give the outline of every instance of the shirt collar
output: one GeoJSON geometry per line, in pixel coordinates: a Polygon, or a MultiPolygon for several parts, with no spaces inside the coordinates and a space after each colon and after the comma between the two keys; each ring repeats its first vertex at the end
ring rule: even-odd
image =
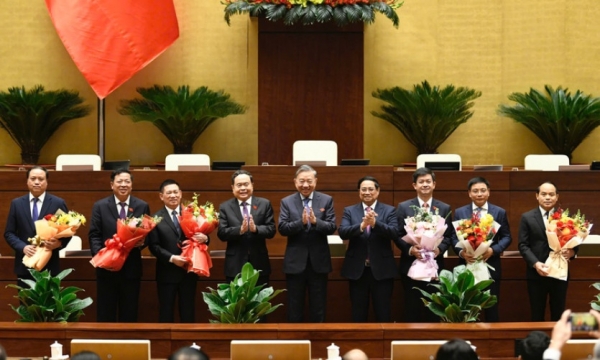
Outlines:
{"type": "MultiPolygon", "coordinates": [[[[312,202],[314,192],[311,192],[311,193],[308,197],[312,202]]],[[[298,193],[302,201],[304,201],[305,198],[304,197],[301,193],[298,193]]]]}
{"type": "MultiPolygon", "coordinates": [[[[426,202],[421,199],[422,198],[417,197],[419,203],[419,207],[423,207],[423,204],[426,202]]],[[[432,202],[433,202],[433,198],[430,198],[427,202],[427,203],[429,206],[429,208],[431,208],[433,207],[432,202]]]]}
{"type": "MultiPolygon", "coordinates": [[[[40,203],[44,203],[42,202],[44,201],[46,192],[42,193],[40,196],[36,197],[38,198],[40,203]]],[[[36,196],[32,196],[34,195],[30,193],[29,196],[29,200],[30,204],[31,202],[35,197],[36,196]]]]}
{"type": "MultiPolygon", "coordinates": [[[[130,203],[130,196],[128,196],[128,198],[123,202],[125,202],[128,207],[130,203]]],[[[121,201],[115,196],[114,197],[115,201],[117,205],[119,205],[121,201]]]]}
{"type": "Polygon", "coordinates": [[[482,206],[480,207],[478,206],[474,203],[472,203],[472,208],[473,212],[477,211],[477,209],[481,208],[482,211],[488,211],[488,203],[486,200],[486,203],[482,206]]]}
{"type": "Polygon", "coordinates": [[[244,201],[237,199],[236,199],[238,203],[239,206],[241,206],[243,202],[246,202],[249,206],[252,202],[251,203],[252,197],[249,197],[248,199],[244,201]]]}
{"type": "Polygon", "coordinates": [[[170,214],[172,214],[173,210],[177,211],[177,214],[180,215],[181,215],[181,209],[179,204],[175,209],[172,209],[165,205],[165,207],[166,211],[170,214]]]}
{"type": "MultiPolygon", "coordinates": [[[[374,210],[377,204],[377,200],[375,200],[375,202],[370,206],[371,210],[374,210]]],[[[363,209],[366,213],[366,208],[369,206],[367,205],[363,202],[362,204],[363,208],[363,209]]]]}

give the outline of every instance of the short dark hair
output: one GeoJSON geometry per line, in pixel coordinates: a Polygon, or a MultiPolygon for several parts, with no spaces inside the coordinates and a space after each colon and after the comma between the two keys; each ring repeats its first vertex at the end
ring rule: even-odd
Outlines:
{"type": "Polygon", "coordinates": [[[358,189],[360,190],[360,189],[362,182],[367,181],[371,181],[375,184],[375,188],[379,190],[380,186],[377,179],[371,176],[365,176],[359,180],[357,186],[358,189]]]}
{"type": "Polygon", "coordinates": [[[79,352],[72,356],[71,360],[101,360],[100,356],[94,352],[85,350],[80,352],[79,352]]]}
{"type": "Polygon", "coordinates": [[[182,347],[172,354],[168,359],[169,360],[210,360],[209,356],[200,349],[192,347],[182,347]]]}
{"type": "Polygon", "coordinates": [[[475,177],[471,179],[470,179],[468,183],[468,188],[466,188],[470,191],[472,186],[479,183],[484,183],[489,190],[490,186],[490,185],[488,180],[482,177],[475,177]]]}
{"type": "Polygon", "coordinates": [[[548,347],[550,343],[550,338],[545,332],[539,331],[531,331],[521,342],[521,353],[519,354],[523,360],[543,360],[543,353],[548,347]]]}
{"type": "Polygon", "coordinates": [[[172,179],[165,179],[161,184],[159,188],[159,192],[162,193],[165,187],[169,185],[177,185],[179,189],[180,187],[180,186],[178,182],[172,179]]]}
{"type": "Polygon", "coordinates": [[[251,183],[253,183],[253,177],[251,173],[249,171],[245,170],[237,170],[232,174],[231,181],[233,186],[235,182],[235,178],[241,175],[245,175],[249,176],[251,183]]]}
{"type": "Polygon", "coordinates": [[[425,167],[420,167],[422,168],[419,168],[414,172],[412,176],[413,178],[413,183],[416,183],[419,177],[429,175],[431,175],[433,182],[434,180],[435,183],[436,179],[434,172],[430,169],[425,167]]]}
{"type": "Polygon", "coordinates": [[[459,339],[452,339],[441,346],[438,350],[436,356],[436,360],[478,360],[478,356],[471,346],[465,340],[459,339]]]}
{"type": "Polygon", "coordinates": [[[111,174],[111,182],[114,181],[115,177],[123,173],[126,173],[130,175],[131,181],[133,181],[133,176],[129,170],[124,168],[118,168],[120,169],[115,169],[111,174]]]}
{"type": "Polygon", "coordinates": [[[558,194],[558,190],[557,186],[552,182],[550,181],[546,181],[544,182],[537,187],[537,194],[541,193],[540,192],[541,186],[545,184],[548,184],[554,186],[557,194],[558,194]]]}
{"type": "Polygon", "coordinates": [[[28,179],[32,170],[41,170],[45,172],[46,180],[49,178],[48,170],[45,167],[37,165],[28,169],[26,174],[26,178],[28,179]]]}
{"type": "Polygon", "coordinates": [[[2,345],[0,345],[0,360],[6,360],[7,358],[7,356],[6,351],[2,345]]]}

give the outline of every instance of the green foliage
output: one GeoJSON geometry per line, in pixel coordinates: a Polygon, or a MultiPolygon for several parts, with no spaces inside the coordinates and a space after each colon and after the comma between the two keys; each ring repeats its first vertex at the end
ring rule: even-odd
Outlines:
{"type": "Polygon", "coordinates": [[[479,314],[481,310],[491,307],[497,303],[497,296],[491,295],[489,290],[484,291],[494,280],[488,280],[482,281],[476,284],[474,276],[463,264],[454,268],[453,272],[446,270],[441,271],[439,284],[428,284],[437,288],[437,292],[431,294],[415,287],[414,289],[420,290],[424,297],[422,299],[426,307],[436,315],[440,317],[443,322],[458,323],[474,322],[478,321],[479,314]]]}
{"type": "Polygon", "coordinates": [[[322,3],[295,4],[290,7],[285,4],[278,4],[259,2],[249,2],[250,0],[226,1],[225,14],[225,21],[230,24],[231,15],[247,13],[253,16],[264,16],[269,20],[274,22],[282,20],[285,25],[292,25],[296,24],[311,25],[317,23],[324,23],[332,21],[337,25],[341,27],[356,22],[363,22],[371,25],[375,20],[375,11],[379,12],[385,16],[393,22],[394,27],[398,28],[399,22],[399,18],[395,10],[404,4],[403,2],[397,3],[388,3],[380,1],[369,3],[343,4],[332,6],[322,3]]]}
{"type": "Polygon", "coordinates": [[[500,115],[508,117],[530,129],[554,154],[566,154],[571,160],[573,152],[594,129],[600,125],[600,98],[593,98],[578,90],[573,95],[566,89],[559,87],[555,90],[546,84],[545,93],[531,88],[529,93],[512,93],[508,98],[518,104],[512,106],[500,105],[498,111],[500,115]]]}
{"type": "Polygon", "coordinates": [[[372,115],[380,118],[394,125],[417,150],[418,154],[436,153],[439,146],[462,124],[472,117],[473,100],[481,96],[481,92],[463,87],[455,88],[452,84],[442,88],[436,86],[432,87],[426,80],[414,86],[412,91],[397,87],[386,89],[378,89],[372,93],[373,97],[384,101],[388,104],[382,105],[382,112],[371,111],[372,115]]]}
{"type": "Polygon", "coordinates": [[[91,305],[93,301],[90,297],[83,299],[78,299],[76,293],[83,290],[76,287],[61,287],[61,280],[73,271],[73,269],[67,269],[58,274],[56,277],[52,277],[48,270],[41,272],[34,269],[28,269],[35,280],[24,279],[20,279],[30,287],[25,288],[12,284],[7,285],[7,287],[18,289],[18,295],[14,297],[19,299],[20,303],[19,307],[10,306],[21,318],[15,322],[76,322],[83,313],[83,309],[91,305]]]}
{"type": "Polygon", "coordinates": [[[58,129],[62,125],[68,121],[87,116],[91,111],[91,107],[83,105],[83,100],[77,91],[63,89],[51,91],[45,91],[44,86],[38,85],[28,91],[23,87],[12,87],[5,91],[0,92],[0,128],[5,129],[20,148],[23,164],[33,164],[37,163],[41,149],[58,129]]]}
{"type": "Polygon", "coordinates": [[[208,288],[210,292],[203,292],[203,298],[208,307],[210,312],[215,316],[217,320],[210,320],[211,323],[256,323],[261,317],[270,313],[282,305],[281,303],[273,307],[270,302],[272,299],[284,290],[278,290],[274,291],[272,287],[262,289],[264,284],[256,286],[259,276],[259,271],[255,270],[250,263],[246,263],[243,267],[241,273],[237,275],[231,283],[218,284],[217,289],[208,288]]]}
{"type": "MultiPolygon", "coordinates": [[[[600,294],[597,294],[595,297],[596,299],[590,302],[592,309],[597,310],[595,311],[600,311],[600,294]]],[[[595,283],[590,286],[593,286],[595,289],[600,290],[600,281],[599,283],[595,283]]]]}
{"type": "Polygon", "coordinates": [[[180,86],[175,90],[169,86],[155,85],[149,88],[137,87],[137,91],[143,99],[121,100],[118,113],[129,116],[134,122],[143,121],[149,121],[163,133],[174,146],[174,152],[178,154],[188,154],[192,152],[193,144],[207,127],[216,120],[234,114],[241,114],[245,113],[245,107],[231,100],[229,95],[222,91],[215,92],[204,86],[191,91],[188,85],[180,86]]]}

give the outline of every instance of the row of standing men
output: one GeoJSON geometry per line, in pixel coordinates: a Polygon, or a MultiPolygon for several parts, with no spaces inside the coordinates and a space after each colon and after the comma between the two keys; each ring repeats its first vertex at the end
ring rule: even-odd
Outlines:
{"type": "MultiPolygon", "coordinates": [[[[453,214],[449,205],[432,197],[436,184],[435,174],[427,168],[418,168],[413,175],[413,185],[417,196],[394,207],[378,201],[380,187],[376,177],[365,176],[358,181],[359,203],[345,208],[341,224],[337,228],[332,196],[316,191],[317,173],[311,166],[303,165],[298,168],[294,178],[297,191],[281,200],[278,231],[288,238],[283,264],[288,294],[287,317],[288,322],[302,322],[307,293],[309,322],[325,322],[328,274],[332,271],[331,258],[327,237],[337,231],[348,244],[341,275],[348,279],[353,322],[367,322],[370,302],[377,322],[390,322],[394,279],[399,271],[404,292],[404,322],[439,322],[437,318],[425,308],[415,287],[432,292],[429,282],[412,280],[408,275],[411,264],[422,256],[419,245],[412,246],[401,238],[406,234],[404,219],[414,215],[415,207],[437,212],[446,219],[447,227],[443,240],[435,251],[438,268],[443,269],[444,253],[453,246],[463,263],[475,261],[458,248],[451,219],[468,219],[476,211],[491,214],[501,226],[483,259],[495,270],[490,270],[494,282],[489,290],[496,296],[500,295],[501,265],[500,256],[512,242],[506,211],[488,202],[491,186],[486,179],[479,177],[471,179],[466,188],[472,203],[459,208],[453,214]],[[399,269],[396,264],[392,243],[401,250],[399,269]]],[[[271,271],[266,240],[274,237],[276,230],[273,210],[270,201],[253,195],[253,177],[248,171],[238,170],[232,176],[232,190],[234,197],[219,205],[218,239],[226,242],[225,271],[226,280],[231,281],[248,261],[260,272],[259,283],[268,284],[271,271]]],[[[159,195],[165,206],[154,214],[164,218],[148,236],[145,243],[156,258],[156,274],[160,322],[175,322],[175,303],[179,307],[179,317],[182,322],[194,322],[197,275],[186,271],[179,244],[184,238],[176,218],[181,212],[182,191],[176,181],[167,178],[160,186],[159,195]]],[[[532,321],[543,321],[548,296],[550,300],[551,321],[558,320],[565,307],[568,282],[550,278],[544,263],[550,252],[545,233],[545,217],[552,213],[558,200],[558,191],[554,184],[547,182],[540,185],[536,194],[539,206],[522,215],[519,231],[519,249],[526,263],[527,284],[532,321]]],[[[22,263],[23,255],[34,255],[35,249],[26,240],[35,235],[34,221],[59,210],[68,211],[64,200],[46,192],[49,174],[44,167],[34,167],[27,172],[28,194],[12,200],[5,231],[5,239],[15,251],[15,273],[19,279],[30,279],[31,275],[22,263]]],[[[141,246],[132,250],[121,270],[117,272],[97,268],[97,322],[137,322],[142,271],[141,246]]],[[[116,233],[116,223],[119,218],[151,214],[146,202],[132,195],[133,177],[128,170],[116,170],[111,175],[112,195],[96,202],[93,207],[89,233],[90,248],[93,257],[104,247],[104,242],[116,233]]],[[[60,270],[58,251],[67,245],[68,239],[48,240],[45,245],[54,252],[46,267],[55,275],[60,270]]],[[[499,321],[498,305],[485,310],[485,320],[489,322],[499,321]]],[[[203,234],[195,234],[195,241],[210,243],[210,238],[203,234]]],[[[577,249],[564,250],[563,256],[572,260],[577,249]]]]}

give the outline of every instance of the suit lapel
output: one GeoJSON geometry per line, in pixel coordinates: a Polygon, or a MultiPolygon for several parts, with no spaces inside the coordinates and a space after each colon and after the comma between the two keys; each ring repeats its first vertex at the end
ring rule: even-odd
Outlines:
{"type": "MultiPolygon", "coordinates": [[[[158,216],[162,217],[165,222],[171,229],[176,235],[179,235],[174,223],[172,219],[172,211],[168,211],[164,206],[157,214],[158,216]]],[[[177,211],[178,215],[182,214],[181,213],[181,208],[178,208],[177,211]]]]}
{"type": "Polygon", "coordinates": [[[29,195],[27,195],[20,198],[22,199],[21,206],[23,207],[24,211],[23,211],[29,221],[27,222],[30,228],[33,232],[34,233],[36,232],[35,227],[34,220],[33,222],[32,215],[29,200],[29,195]]]}
{"type": "Polygon", "coordinates": [[[117,210],[117,204],[116,206],[114,195],[111,195],[107,200],[107,204],[109,212],[109,213],[113,215],[114,219],[115,220],[119,219],[119,214],[117,210]]]}
{"type": "MultiPolygon", "coordinates": [[[[304,207],[302,198],[302,194],[300,194],[299,191],[295,197],[294,203],[295,203],[297,210],[300,214],[302,214],[304,207]]],[[[313,196],[313,209],[315,204],[315,202],[314,204],[316,196],[313,196]]]]}
{"type": "MultiPolygon", "coordinates": [[[[243,211],[242,207],[239,203],[238,199],[237,198],[233,198],[230,205],[232,210],[235,215],[236,219],[238,219],[239,223],[242,224],[244,220],[243,217],[242,213],[243,211]]],[[[251,215],[252,213],[252,206],[253,205],[249,204],[249,209],[251,215]]]]}
{"type": "Polygon", "coordinates": [[[546,229],[546,227],[544,219],[541,214],[541,213],[538,208],[537,211],[535,211],[533,215],[540,228],[541,228],[543,233],[545,233],[546,229]]]}
{"type": "Polygon", "coordinates": [[[35,220],[37,220],[41,219],[46,215],[48,214],[48,208],[49,210],[51,203],[52,205],[52,199],[47,193],[40,209],[38,219],[35,220]]]}

